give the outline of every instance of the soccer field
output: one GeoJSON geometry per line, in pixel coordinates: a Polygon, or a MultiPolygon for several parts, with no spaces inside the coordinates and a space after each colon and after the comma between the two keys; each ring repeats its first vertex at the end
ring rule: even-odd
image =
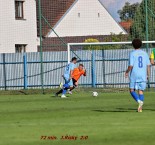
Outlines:
{"type": "Polygon", "coordinates": [[[95,98],[91,96],[91,92],[87,91],[82,93],[77,92],[67,99],[63,99],[52,97],[52,95],[0,95],[0,145],[155,145],[155,93],[151,92],[146,92],[146,99],[144,108],[142,113],[137,113],[137,104],[133,100],[128,93],[100,93],[99,91],[99,96],[95,98]],[[73,140],[67,139],[61,139],[61,137],[66,135],[71,136],[73,140]],[[84,136],[81,141],[81,136],[84,136]]]}

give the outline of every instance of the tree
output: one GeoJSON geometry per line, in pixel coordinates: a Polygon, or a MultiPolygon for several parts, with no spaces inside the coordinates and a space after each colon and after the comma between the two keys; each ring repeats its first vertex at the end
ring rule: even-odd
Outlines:
{"type": "MultiPolygon", "coordinates": [[[[101,48],[101,46],[84,46],[84,49],[87,50],[100,50],[101,48]]],[[[95,41],[95,43],[99,42],[99,40],[94,38],[89,38],[85,40],[84,43],[94,43],[95,41]]]]}
{"type": "Polygon", "coordinates": [[[146,9],[145,4],[146,0],[143,0],[142,2],[136,11],[136,12],[133,19],[133,26],[131,28],[131,32],[130,37],[131,39],[135,38],[139,38],[143,40],[146,40],[146,31],[148,28],[148,32],[149,40],[155,40],[155,0],[147,0],[148,6],[148,18],[147,16],[148,21],[148,25],[146,25],[146,9]]]}
{"type": "Polygon", "coordinates": [[[121,10],[118,10],[118,13],[120,17],[121,21],[128,21],[133,19],[135,15],[135,13],[140,4],[138,3],[131,4],[128,2],[126,2],[124,6],[121,10]]]}
{"type": "MultiPolygon", "coordinates": [[[[106,49],[104,50],[113,49],[122,49],[123,47],[123,45],[118,44],[116,45],[98,45],[88,46],[84,46],[83,49],[88,50],[99,50],[106,49]]],[[[102,41],[105,42],[121,42],[123,39],[123,42],[126,38],[124,37],[126,36],[121,33],[117,35],[113,33],[111,33],[108,37],[104,37],[106,38],[102,41]]],[[[97,42],[95,43],[99,42],[99,40],[94,38],[89,38],[85,40],[84,43],[90,43],[97,42]]]]}

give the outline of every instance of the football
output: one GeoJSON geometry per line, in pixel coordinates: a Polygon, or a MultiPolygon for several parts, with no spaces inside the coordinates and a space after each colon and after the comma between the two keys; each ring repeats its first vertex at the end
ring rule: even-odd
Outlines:
{"type": "Polygon", "coordinates": [[[98,93],[96,92],[94,92],[92,93],[93,97],[97,97],[98,95],[98,93]]]}

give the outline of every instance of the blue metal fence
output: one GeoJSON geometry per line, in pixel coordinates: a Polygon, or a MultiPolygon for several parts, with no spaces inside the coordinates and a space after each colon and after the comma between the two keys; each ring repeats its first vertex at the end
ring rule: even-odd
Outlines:
{"type": "MultiPolygon", "coordinates": [[[[98,50],[88,51],[90,50],[74,51],[81,59],[81,63],[83,63],[87,71],[87,77],[82,78],[79,83],[88,87],[111,87],[120,88],[127,87],[129,80],[124,77],[124,73],[128,65],[128,59],[129,53],[132,50],[130,49],[119,50],[98,50]]],[[[39,52],[35,53],[13,54],[0,54],[0,89],[3,90],[18,89],[37,88],[41,88],[41,84],[40,61],[39,52]]],[[[43,62],[44,88],[52,88],[57,87],[62,80],[63,82],[62,75],[65,67],[67,63],[67,53],[68,52],[64,51],[59,52],[43,52],[43,62]]],[[[155,77],[154,71],[152,66],[151,71],[151,77],[150,81],[153,87],[155,83],[155,77]]],[[[150,48],[149,53],[152,52],[150,48]]],[[[71,57],[75,55],[73,53],[71,57]]]]}

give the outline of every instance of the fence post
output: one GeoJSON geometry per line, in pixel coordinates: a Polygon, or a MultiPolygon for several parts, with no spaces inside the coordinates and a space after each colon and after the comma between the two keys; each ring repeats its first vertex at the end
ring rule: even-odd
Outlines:
{"type": "Polygon", "coordinates": [[[106,78],[105,74],[106,76],[105,71],[105,50],[102,50],[102,55],[103,67],[103,77],[104,89],[106,86],[106,78]]]}
{"type": "Polygon", "coordinates": [[[6,72],[5,63],[6,65],[5,60],[5,53],[3,53],[3,69],[4,81],[4,89],[6,90],[7,89],[6,80],[6,72]]]}
{"type": "Polygon", "coordinates": [[[95,66],[95,52],[96,51],[92,50],[92,87],[94,87],[95,89],[96,85],[96,75],[95,71],[96,67],[95,66]]]}
{"type": "Polygon", "coordinates": [[[24,71],[24,89],[27,89],[27,57],[25,53],[23,57],[24,71]]]}
{"type": "MultiPolygon", "coordinates": [[[[149,39],[149,29],[148,16],[148,0],[145,0],[145,20],[146,34],[146,41],[150,40],[149,39]]],[[[147,51],[148,53],[148,47],[149,47],[148,43],[146,43],[147,51]]]]}

